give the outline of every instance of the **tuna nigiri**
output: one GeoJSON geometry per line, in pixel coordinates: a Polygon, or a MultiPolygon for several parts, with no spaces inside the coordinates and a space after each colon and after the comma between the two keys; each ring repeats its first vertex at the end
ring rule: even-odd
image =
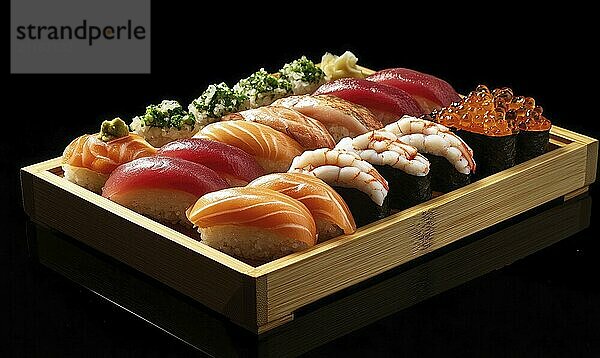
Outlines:
{"type": "Polygon", "coordinates": [[[302,153],[303,149],[297,142],[286,135],[260,123],[251,122],[240,120],[213,123],[203,128],[195,137],[200,138],[206,138],[228,144],[239,148],[255,157],[258,163],[264,168],[267,173],[286,171],[294,157],[302,153]]]}
{"type": "Polygon", "coordinates": [[[342,138],[348,136],[353,137],[365,133],[371,130],[382,128],[383,124],[366,108],[364,107],[337,97],[325,95],[315,96],[303,95],[305,96],[293,96],[280,99],[272,104],[292,108],[305,115],[315,119],[322,123],[327,129],[336,143],[342,138]]]}
{"type": "Polygon", "coordinates": [[[298,142],[304,149],[329,148],[333,148],[335,143],[325,126],[318,121],[302,114],[295,110],[280,106],[265,106],[228,115],[222,118],[225,120],[244,120],[258,123],[266,125],[278,131],[287,135],[298,142]]]}
{"type": "Polygon", "coordinates": [[[252,260],[263,261],[271,260],[313,246],[316,242],[316,226],[311,214],[304,204],[297,200],[273,190],[253,187],[241,187],[222,190],[204,195],[187,211],[187,217],[198,229],[201,234],[202,242],[221,251],[231,255],[252,260]]]}
{"type": "Polygon", "coordinates": [[[363,106],[369,109],[384,125],[394,121],[404,115],[410,115],[417,116],[424,114],[420,106],[411,95],[400,89],[364,79],[352,78],[342,78],[325,84],[319,87],[314,93],[314,95],[325,94],[332,95],[363,106]]]}
{"type": "Polygon", "coordinates": [[[102,191],[103,196],[135,211],[161,221],[175,224],[179,223],[189,225],[184,212],[201,196],[207,193],[229,187],[227,182],[214,171],[202,165],[178,158],[162,157],[154,156],[152,157],[140,158],[120,166],[112,172],[102,191]]]}
{"type": "Polygon", "coordinates": [[[393,68],[380,71],[366,78],[368,80],[395,87],[408,93],[418,102],[424,114],[428,114],[437,109],[448,106],[452,103],[460,101],[461,98],[451,85],[445,81],[431,75],[405,68],[393,68]]]}
{"type": "Polygon", "coordinates": [[[162,156],[179,158],[194,162],[205,166],[214,170],[232,186],[243,186],[264,174],[264,170],[258,163],[253,156],[236,147],[223,143],[203,138],[192,138],[177,140],[164,145],[157,153],[162,156]]]}
{"type": "Polygon", "coordinates": [[[156,154],[156,149],[138,135],[129,133],[126,125],[120,118],[112,121],[104,121],[100,134],[85,134],[72,141],[65,149],[62,156],[62,168],[66,179],[99,194],[110,173],[120,165],[138,158],[150,156],[156,154]]]}
{"type": "Polygon", "coordinates": [[[257,187],[275,190],[281,193],[289,196],[303,203],[311,213],[315,221],[318,235],[318,240],[321,242],[340,235],[343,233],[348,234],[355,232],[356,226],[354,219],[347,205],[339,194],[323,181],[312,175],[301,173],[274,173],[259,178],[248,184],[248,187],[257,187]]]}
{"type": "Polygon", "coordinates": [[[324,148],[311,151],[306,151],[301,155],[295,158],[288,172],[298,172],[314,175],[333,187],[341,196],[350,208],[357,225],[361,226],[383,218],[389,214],[388,183],[372,165],[353,152],[340,149],[330,149],[324,148]]]}

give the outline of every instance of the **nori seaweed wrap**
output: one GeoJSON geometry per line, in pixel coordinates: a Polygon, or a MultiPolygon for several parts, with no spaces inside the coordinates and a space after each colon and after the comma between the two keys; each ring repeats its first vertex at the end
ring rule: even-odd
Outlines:
{"type": "Polygon", "coordinates": [[[517,155],[517,163],[521,163],[545,153],[549,142],[550,130],[549,130],[534,131],[536,130],[526,131],[520,131],[517,137],[516,151],[517,155]]]}
{"type": "MultiPolygon", "coordinates": [[[[550,130],[552,125],[550,121],[541,114],[543,110],[540,106],[536,106],[532,109],[526,110],[524,116],[518,118],[519,135],[517,141],[517,162],[521,163],[538,156],[544,154],[547,150],[550,134],[550,130]]],[[[532,105],[530,102],[529,104],[530,108],[532,105]]]]}
{"type": "Polygon", "coordinates": [[[475,180],[483,178],[514,166],[516,162],[516,150],[517,134],[512,134],[500,136],[493,136],[461,130],[457,134],[473,149],[474,159],[477,164],[477,170],[474,174],[475,180]]]}
{"type": "Polygon", "coordinates": [[[389,189],[388,197],[390,208],[397,210],[402,210],[426,201],[432,198],[431,179],[431,173],[424,176],[411,175],[393,167],[387,165],[383,166],[379,165],[373,165],[382,176],[388,181],[389,189]]]}
{"type": "Polygon", "coordinates": [[[464,174],[456,170],[453,164],[449,162],[446,158],[439,156],[425,153],[424,155],[430,162],[431,190],[433,191],[445,193],[449,192],[467,185],[471,183],[471,174],[464,174]]]}
{"type": "Polygon", "coordinates": [[[382,205],[380,206],[373,202],[369,196],[363,192],[357,189],[335,186],[331,186],[344,200],[352,213],[357,227],[360,227],[374,222],[384,218],[390,215],[390,196],[388,195],[384,200],[382,205]]]}

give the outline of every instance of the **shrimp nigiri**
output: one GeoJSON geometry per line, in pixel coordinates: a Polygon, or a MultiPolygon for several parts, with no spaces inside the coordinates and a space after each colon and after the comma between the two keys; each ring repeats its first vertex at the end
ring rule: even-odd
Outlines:
{"type": "Polygon", "coordinates": [[[404,116],[399,120],[386,126],[385,130],[396,135],[399,141],[415,147],[420,152],[426,155],[431,162],[431,183],[433,191],[447,192],[469,184],[471,175],[476,169],[476,164],[473,157],[473,150],[458,136],[448,128],[440,124],[423,119],[409,116],[404,116]]]}
{"type": "Polygon", "coordinates": [[[350,208],[357,225],[361,226],[383,218],[389,214],[389,201],[387,197],[389,189],[388,183],[372,165],[353,152],[340,149],[330,149],[325,148],[306,152],[294,159],[288,172],[299,172],[314,175],[333,187],[341,196],[350,208]]]}
{"type": "Polygon", "coordinates": [[[343,149],[355,152],[362,158],[374,166],[381,175],[385,177],[389,184],[390,190],[389,195],[391,208],[401,210],[428,200],[432,197],[430,169],[430,164],[427,158],[418,152],[416,148],[402,142],[392,133],[382,130],[377,130],[352,138],[347,137],[341,140],[335,149],[343,149]]]}

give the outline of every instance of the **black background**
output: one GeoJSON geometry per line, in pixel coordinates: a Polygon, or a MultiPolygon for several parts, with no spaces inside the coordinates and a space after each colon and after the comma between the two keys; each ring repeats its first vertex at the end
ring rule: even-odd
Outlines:
{"type": "MultiPolygon", "coordinates": [[[[290,3],[291,9],[270,6],[268,13],[255,3],[252,11],[231,15],[232,3],[219,10],[179,2],[152,2],[152,75],[10,75],[8,65],[3,86],[9,93],[4,105],[0,143],[3,203],[7,203],[0,255],[3,303],[1,349],[15,356],[174,356],[195,354],[190,348],[37,265],[28,258],[18,180],[18,168],[59,155],[71,139],[83,133],[95,131],[102,120],[120,116],[128,121],[148,104],[172,97],[186,104],[199,95],[208,84],[221,81],[231,84],[261,67],[273,71],[286,62],[304,54],[317,61],[325,51],[341,54],[346,49],[354,51],[363,66],[372,68],[407,67],[440,76],[464,94],[482,82],[492,87],[509,85],[519,94],[534,96],[553,123],[598,138],[595,58],[592,54],[594,25],[586,14],[590,9],[524,9],[519,3],[496,4],[494,9],[480,9],[478,14],[459,15],[432,5],[427,9],[412,9],[400,4],[396,10],[370,3],[369,8],[340,3],[328,9],[319,4],[290,3]],[[340,8],[353,11],[338,13],[340,8]]],[[[338,353],[352,356],[368,354],[422,356],[437,355],[460,356],[598,356],[600,352],[600,289],[596,275],[600,255],[594,233],[598,225],[594,222],[591,229],[515,264],[436,297],[310,353],[315,356],[338,353]]]]}

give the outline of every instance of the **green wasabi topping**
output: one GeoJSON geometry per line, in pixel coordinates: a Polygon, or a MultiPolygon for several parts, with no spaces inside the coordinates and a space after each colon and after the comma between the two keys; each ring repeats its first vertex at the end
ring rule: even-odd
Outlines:
{"type": "Polygon", "coordinates": [[[249,102],[247,107],[252,108],[270,104],[277,99],[292,94],[292,85],[287,79],[277,75],[270,74],[262,68],[261,69],[245,79],[240,80],[233,88],[235,92],[248,98],[249,102]]]}
{"type": "Polygon", "coordinates": [[[99,139],[106,142],[119,138],[124,137],[129,135],[128,127],[124,121],[117,117],[110,121],[106,120],[102,122],[100,132],[98,135],[99,139]]]}
{"type": "Polygon", "coordinates": [[[325,73],[310,60],[303,56],[299,59],[295,60],[291,63],[285,64],[279,72],[282,78],[288,79],[290,81],[302,81],[308,84],[320,84],[324,82],[325,78],[325,73]]]}
{"type": "Polygon", "coordinates": [[[203,92],[201,96],[193,101],[192,102],[189,107],[190,112],[193,113],[199,123],[203,125],[213,122],[217,120],[224,115],[242,110],[243,103],[248,99],[243,94],[235,92],[222,82],[222,83],[215,85],[211,85],[203,92]]]}
{"type": "Polygon", "coordinates": [[[193,116],[186,112],[178,102],[173,100],[163,100],[159,105],[150,105],[146,107],[146,111],[144,115],[140,117],[138,117],[142,125],[150,127],[171,128],[177,128],[179,131],[184,125],[193,126],[195,122],[193,116]]]}

